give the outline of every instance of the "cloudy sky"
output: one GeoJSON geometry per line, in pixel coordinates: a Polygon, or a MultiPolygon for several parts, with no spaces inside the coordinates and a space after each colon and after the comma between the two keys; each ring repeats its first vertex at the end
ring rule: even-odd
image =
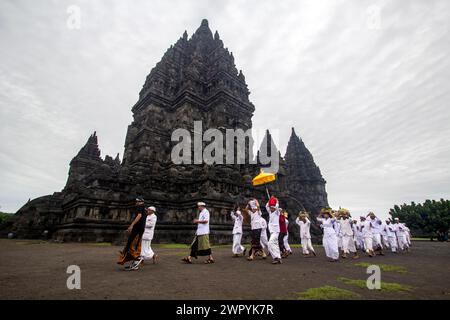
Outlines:
{"type": "Polygon", "coordinates": [[[0,210],[14,212],[29,199],[63,189],[70,161],[93,131],[97,130],[102,155],[122,153],[127,126],[132,120],[131,108],[136,101],[146,76],[163,54],[186,30],[190,36],[206,17],[213,32],[217,29],[225,44],[233,53],[238,67],[245,74],[256,110],[253,120],[255,128],[280,127],[279,146],[284,154],[291,127],[295,128],[313,154],[326,180],[330,205],[347,207],[356,214],[374,210],[383,216],[394,204],[450,197],[450,2],[446,0],[388,1],[263,1],[259,0],[99,1],[0,0],[0,210]],[[80,13],[79,28],[72,18],[78,8],[80,13]]]}

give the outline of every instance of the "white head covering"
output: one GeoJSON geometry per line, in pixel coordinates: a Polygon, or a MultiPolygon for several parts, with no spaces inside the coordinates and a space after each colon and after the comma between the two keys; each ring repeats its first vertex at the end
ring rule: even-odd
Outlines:
{"type": "Polygon", "coordinates": [[[148,209],[154,211],[152,212],[156,212],[156,208],[154,206],[150,206],[149,208],[148,206],[148,209]]]}
{"type": "Polygon", "coordinates": [[[203,202],[199,202],[198,201],[197,206],[205,206],[207,205],[203,202]]]}

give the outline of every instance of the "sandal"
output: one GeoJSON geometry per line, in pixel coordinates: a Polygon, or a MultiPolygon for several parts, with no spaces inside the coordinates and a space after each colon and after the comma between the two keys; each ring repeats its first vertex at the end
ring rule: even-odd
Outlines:
{"type": "Polygon", "coordinates": [[[192,262],[188,257],[184,257],[183,259],[182,257],[182,261],[186,262],[184,263],[192,264],[192,262]]]}
{"type": "Polygon", "coordinates": [[[206,259],[204,263],[207,264],[211,264],[215,262],[213,259],[207,259],[207,261],[206,259]]]}

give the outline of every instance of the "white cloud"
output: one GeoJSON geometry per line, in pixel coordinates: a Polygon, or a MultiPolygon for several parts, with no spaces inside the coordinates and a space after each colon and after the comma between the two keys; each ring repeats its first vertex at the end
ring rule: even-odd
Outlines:
{"type": "Polygon", "coordinates": [[[256,109],[253,124],[258,129],[267,127],[268,119],[280,128],[281,150],[285,149],[293,125],[311,151],[326,180],[330,203],[334,206],[345,206],[358,213],[374,210],[384,214],[392,204],[450,196],[449,147],[450,59],[448,55],[450,43],[450,3],[446,1],[288,1],[193,1],[134,1],[132,5],[122,1],[1,1],[0,6],[0,38],[2,42],[0,74],[0,204],[3,210],[15,211],[29,198],[60,190],[65,182],[69,162],[92,131],[97,130],[102,154],[122,153],[127,126],[131,121],[131,107],[135,103],[146,76],[168,47],[180,37],[185,29],[191,36],[203,18],[209,19],[211,30],[218,30],[225,44],[234,54],[238,69],[243,69],[256,109]],[[73,3],[81,8],[81,30],[68,30],[66,8],[73,3]],[[374,5],[380,8],[380,29],[368,28],[367,8],[374,5]]]}

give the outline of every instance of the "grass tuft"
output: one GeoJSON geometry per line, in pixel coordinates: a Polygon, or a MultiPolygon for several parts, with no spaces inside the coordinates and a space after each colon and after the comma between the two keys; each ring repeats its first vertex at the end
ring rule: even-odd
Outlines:
{"type": "Polygon", "coordinates": [[[349,290],[339,288],[331,286],[321,286],[323,287],[311,288],[303,292],[297,292],[298,298],[300,300],[339,300],[354,299],[360,297],[360,295],[356,293],[349,290]]]}
{"type": "MultiPolygon", "coordinates": [[[[403,273],[407,273],[408,272],[406,268],[402,266],[393,265],[381,264],[377,264],[375,265],[379,266],[382,271],[391,272],[403,273]]],[[[358,262],[360,263],[356,263],[353,265],[366,268],[372,265],[374,265],[374,263],[358,262]]]]}
{"type": "Polygon", "coordinates": [[[103,247],[110,246],[113,244],[110,242],[97,242],[99,243],[94,243],[88,244],[94,246],[98,246],[103,247]]]}
{"type": "MultiPolygon", "coordinates": [[[[397,283],[389,282],[385,282],[381,281],[381,288],[380,290],[384,292],[409,292],[413,290],[411,286],[404,285],[397,283]]],[[[356,286],[363,289],[368,289],[367,287],[366,280],[356,279],[351,279],[343,277],[339,277],[337,280],[342,282],[346,284],[356,286]]]]}

